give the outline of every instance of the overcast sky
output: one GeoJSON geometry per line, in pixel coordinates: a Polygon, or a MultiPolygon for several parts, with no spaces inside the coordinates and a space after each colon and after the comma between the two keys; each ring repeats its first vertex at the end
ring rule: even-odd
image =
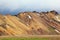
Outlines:
{"type": "MultiPolygon", "coordinates": [[[[35,11],[33,10],[37,11],[41,11],[54,10],[60,10],[60,0],[0,0],[0,13],[4,13],[4,14],[8,13],[12,13],[10,14],[14,13],[15,10],[15,12],[20,11],[20,12],[25,11],[35,11]],[[17,11],[16,11],[16,10],[17,10],[17,11]]],[[[15,13],[15,14],[16,14],[17,13],[15,13]]]]}

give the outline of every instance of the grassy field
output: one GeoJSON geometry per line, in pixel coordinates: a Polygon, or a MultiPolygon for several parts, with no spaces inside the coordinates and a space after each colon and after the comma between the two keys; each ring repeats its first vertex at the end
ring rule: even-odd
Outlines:
{"type": "Polygon", "coordinates": [[[0,38],[0,40],[60,40],[60,38],[19,38],[15,37],[17,38],[0,38]]]}
{"type": "Polygon", "coordinates": [[[49,38],[1,38],[0,40],[49,40],[49,38]]]}
{"type": "Polygon", "coordinates": [[[47,37],[43,36],[28,36],[24,37],[26,36],[22,37],[17,37],[19,36],[15,37],[0,37],[0,40],[60,40],[60,36],[45,36],[47,37]]]}

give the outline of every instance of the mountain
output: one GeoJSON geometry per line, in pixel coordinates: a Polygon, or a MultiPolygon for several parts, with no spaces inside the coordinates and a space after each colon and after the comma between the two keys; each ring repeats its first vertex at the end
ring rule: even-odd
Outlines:
{"type": "Polygon", "coordinates": [[[60,15],[59,17],[60,13],[59,15],[56,11],[42,12],[39,12],[41,13],[34,11],[32,12],[20,12],[20,13],[16,15],[11,15],[9,14],[5,15],[1,15],[0,13],[0,35],[3,36],[8,36],[6,35],[13,36],[26,35],[59,35],[60,33],[60,15]]]}

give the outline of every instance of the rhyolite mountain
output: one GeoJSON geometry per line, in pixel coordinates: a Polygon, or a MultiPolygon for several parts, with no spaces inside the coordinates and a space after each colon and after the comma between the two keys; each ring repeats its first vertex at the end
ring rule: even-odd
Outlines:
{"type": "Polygon", "coordinates": [[[34,11],[32,12],[20,12],[19,14],[15,15],[5,14],[7,15],[1,15],[0,13],[0,36],[8,36],[6,35],[11,36],[15,36],[19,35],[17,36],[22,35],[60,35],[60,14],[59,14],[55,11],[43,12],[39,12],[41,13],[34,11]]]}

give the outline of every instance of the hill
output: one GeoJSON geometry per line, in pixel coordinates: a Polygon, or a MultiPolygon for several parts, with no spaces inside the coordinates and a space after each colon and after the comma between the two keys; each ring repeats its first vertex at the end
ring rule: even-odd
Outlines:
{"type": "Polygon", "coordinates": [[[7,36],[7,35],[12,36],[16,36],[19,35],[17,36],[22,35],[60,35],[60,15],[59,17],[60,13],[59,15],[56,11],[42,12],[39,12],[41,13],[37,12],[33,11],[35,12],[22,12],[16,15],[9,15],[11,14],[4,15],[0,15],[0,36],[7,36]]]}

